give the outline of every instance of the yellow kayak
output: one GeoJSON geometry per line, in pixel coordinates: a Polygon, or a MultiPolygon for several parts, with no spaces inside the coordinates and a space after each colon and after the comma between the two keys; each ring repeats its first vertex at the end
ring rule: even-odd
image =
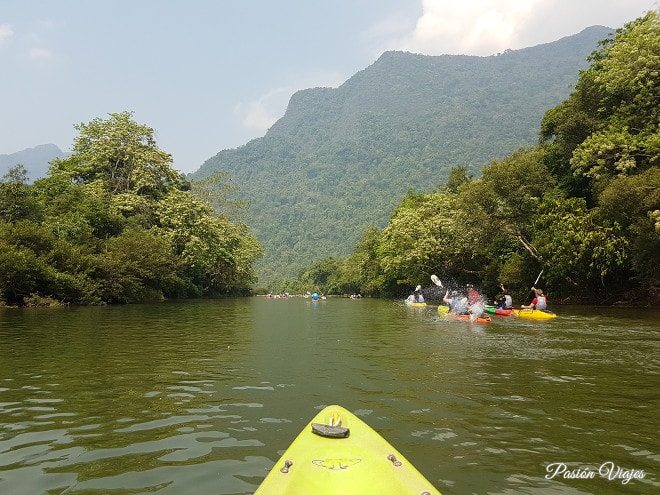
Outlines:
{"type": "Polygon", "coordinates": [[[521,309],[514,312],[518,317],[526,319],[543,320],[555,319],[557,316],[556,314],[548,310],[521,309]]]}
{"type": "Polygon", "coordinates": [[[334,405],[321,410],[294,440],[257,489],[255,495],[291,494],[342,495],[373,493],[388,495],[425,494],[440,495],[439,491],[399,452],[381,436],[356,416],[340,406],[334,405]]]}
{"type": "Polygon", "coordinates": [[[410,307],[426,307],[428,303],[424,302],[413,302],[405,301],[406,305],[410,307]]]}

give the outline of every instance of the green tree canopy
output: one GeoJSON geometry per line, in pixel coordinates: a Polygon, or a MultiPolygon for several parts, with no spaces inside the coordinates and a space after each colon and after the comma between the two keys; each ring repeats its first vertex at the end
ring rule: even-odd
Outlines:
{"type": "Polygon", "coordinates": [[[63,160],[55,160],[51,167],[51,175],[64,174],[76,183],[86,184],[92,189],[114,195],[128,192],[157,199],[163,196],[169,189],[180,187],[183,180],[181,174],[171,168],[172,156],[158,148],[151,128],[133,121],[131,112],[110,113],[110,118],[105,120],[97,118],[86,124],[82,123],[74,126],[81,134],[74,140],[73,155],[63,160]]]}
{"type": "MultiPolygon", "coordinates": [[[[73,154],[65,159],[52,161],[48,177],[27,186],[20,169],[16,169],[0,183],[0,271],[7,274],[0,282],[0,297],[6,304],[28,304],[32,301],[50,300],[78,304],[123,303],[163,298],[246,293],[255,279],[253,264],[262,254],[261,246],[243,223],[236,223],[225,213],[219,213],[209,201],[200,197],[197,192],[217,189],[219,196],[228,192],[220,177],[196,189],[171,167],[171,156],[157,147],[151,128],[133,122],[131,113],[124,112],[76,126],[80,133],[75,142],[73,154]]],[[[233,211],[240,211],[240,205],[233,205],[233,211]]]]}

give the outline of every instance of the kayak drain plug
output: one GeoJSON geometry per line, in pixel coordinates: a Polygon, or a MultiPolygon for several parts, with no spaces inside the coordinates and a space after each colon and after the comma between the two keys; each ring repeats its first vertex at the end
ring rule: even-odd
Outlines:
{"type": "Polygon", "coordinates": [[[401,461],[399,461],[393,454],[389,454],[387,458],[389,460],[393,463],[394,466],[398,466],[397,467],[402,465],[401,461]]]}

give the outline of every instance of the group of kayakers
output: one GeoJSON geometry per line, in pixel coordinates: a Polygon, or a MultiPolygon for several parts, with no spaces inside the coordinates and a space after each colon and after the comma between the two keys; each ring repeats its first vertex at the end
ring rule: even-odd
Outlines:
{"type": "MultiPolygon", "coordinates": [[[[521,309],[526,309],[547,310],[548,306],[547,301],[547,297],[541,289],[532,286],[531,290],[535,296],[529,305],[521,305],[521,309]]],[[[494,302],[495,306],[499,309],[513,309],[513,303],[512,298],[508,290],[501,283],[500,285],[501,293],[496,298],[494,302]]]]}
{"type": "Polygon", "coordinates": [[[459,292],[457,289],[450,292],[448,289],[443,297],[443,302],[449,306],[449,313],[460,315],[472,314],[476,312],[480,314],[483,313],[484,307],[484,297],[475,289],[473,285],[467,284],[465,292],[459,292]]]}
{"type": "MultiPolygon", "coordinates": [[[[465,291],[452,290],[451,292],[447,290],[443,298],[443,302],[449,306],[449,312],[458,315],[470,314],[474,306],[480,304],[478,307],[483,312],[484,297],[470,284],[468,284],[465,291]]],[[[542,289],[533,287],[531,289],[535,296],[529,305],[521,305],[521,309],[528,309],[547,310],[548,307],[547,298],[542,289]]],[[[496,297],[493,304],[499,309],[509,310],[513,309],[513,298],[508,290],[501,282],[500,286],[501,292],[496,297]]],[[[410,296],[405,300],[410,303],[419,303],[424,302],[421,285],[418,285],[410,296]]]]}

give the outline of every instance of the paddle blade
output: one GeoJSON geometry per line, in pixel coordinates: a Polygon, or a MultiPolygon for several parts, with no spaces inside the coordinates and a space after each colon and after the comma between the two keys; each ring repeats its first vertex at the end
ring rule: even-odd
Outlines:
{"type": "Polygon", "coordinates": [[[433,274],[432,276],[431,274],[431,279],[434,284],[439,287],[443,287],[442,283],[437,276],[438,275],[433,274]]]}
{"type": "Polygon", "coordinates": [[[450,308],[449,307],[444,305],[440,305],[439,307],[438,305],[438,314],[441,316],[445,316],[448,312],[450,308]]]}

